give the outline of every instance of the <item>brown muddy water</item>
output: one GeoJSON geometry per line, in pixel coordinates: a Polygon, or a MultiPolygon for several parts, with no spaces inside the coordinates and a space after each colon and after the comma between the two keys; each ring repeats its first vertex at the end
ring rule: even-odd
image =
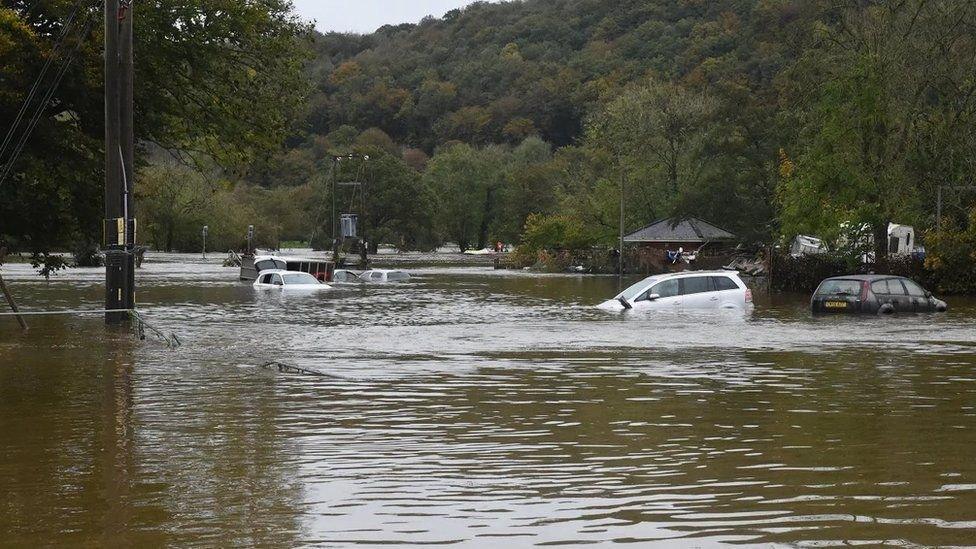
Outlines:
{"type": "MultiPolygon", "coordinates": [[[[750,316],[672,316],[606,313],[592,307],[617,289],[614,278],[535,275],[473,267],[416,268],[408,284],[342,288],[328,293],[279,295],[236,282],[236,272],[189,256],[156,256],[139,274],[139,301],[147,320],[184,341],[180,349],[105,328],[99,317],[31,318],[32,331],[22,335],[13,319],[0,317],[0,531],[3,545],[264,546],[447,545],[467,547],[513,547],[631,543],[639,547],[697,547],[723,544],[825,546],[847,544],[970,545],[976,537],[976,302],[951,298],[949,315],[859,319],[813,319],[802,296],[763,298],[750,316]],[[272,359],[323,372],[329,377],[298,375],[259,368],[272,359]]],[[[45,283],[24,266],[7,265],[3,273],[25,309],[100,308],[101,274],[96,270],[75,270],[45,283]]]]}

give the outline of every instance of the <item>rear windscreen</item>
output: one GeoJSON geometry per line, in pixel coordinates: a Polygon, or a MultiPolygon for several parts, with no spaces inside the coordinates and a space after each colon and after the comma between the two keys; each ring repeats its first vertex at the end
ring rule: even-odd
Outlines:
{"type": "Polygon", "coordinates": [[[855,280],[830,280],[822,283],[817,291],[817,295],[850,295],[855,296],[860,294],[860,282],[855,280]]]}

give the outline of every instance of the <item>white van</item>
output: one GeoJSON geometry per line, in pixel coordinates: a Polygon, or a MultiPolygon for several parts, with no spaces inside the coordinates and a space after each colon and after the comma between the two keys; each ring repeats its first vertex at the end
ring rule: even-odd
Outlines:
{"type": "Polygon", "coordinates": [[[745,311],[753,307],[753,299],[752,292],[735,272],[727,271],[691,271],[687,272],[658,275],[647,278],[623,291],[612,299],[602,303],[599,307],[606,310],[617,311],[633,309],[638,311],[651,310],[675,311],[720,309],[745,311]]]}

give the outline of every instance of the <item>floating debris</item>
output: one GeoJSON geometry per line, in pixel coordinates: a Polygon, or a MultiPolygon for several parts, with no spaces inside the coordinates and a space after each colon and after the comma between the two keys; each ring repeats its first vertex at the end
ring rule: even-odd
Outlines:
{"type": "Polygon", "coordinates": [[[304,368],[275,361],[272,361],[261,365],[262,368],[267,369],[277,368],[278,371],[282,373],[290,373],[322,377],[335,377],[324,373],[304,368]]]}

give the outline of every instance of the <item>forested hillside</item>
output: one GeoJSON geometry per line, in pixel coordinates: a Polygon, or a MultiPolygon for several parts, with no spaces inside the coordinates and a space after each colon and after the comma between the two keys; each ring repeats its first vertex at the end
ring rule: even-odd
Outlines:
{"type": "Polygon", "coordinates": [[[310,104],[309,130],[323,135],[344,124],[380,128],[399,142],[431,151],[449,139],[475,144],[514,142],[536,133],[556,147],[574,144],[581,136],[586,115],[620,94],[626,84],[650,77],[662,81],[676,80],[697,87],[717,87],[719,92],[738,93],[760,106],[775,106],[774,78],[802,52],[813,24],[824,12],[815,2],[763,1],[532,0],[523,2],[479,3],[415,25],[386,26],[369,36],[331,34],[317,38],[315,76],[318,91],[310,104]]]}
{"type": "MultiPolygon", "coordinates": [[[[697,215],[751,240],[769,242],[803,232],[838,239],[843,226],[871,225],[879,234],[890,220],[932,228],[937,186],[970,183],[973,175],[975,57],[974,5],[960,2],[827,0],[623,0],[528,0],[519,2],[479,3],[415,25],[387,26],[368,36],[333,34],[317,37],[311,73],[315,90],[308,103],[305,123],[291,140],[289,153],[265,166],[265,185],[314,170],[325,149],[340,150],[353,146],[357,134],[400,155],[433,190],[443,178],[469,205],[452,219],[433,223],[434,240],[519,241],[529,215],[539,214],[536,225],[556,234],[575,234],[574,242],[611,242],[617,228],[616,200],[622,183],[627,197],[627,225],[630,230],[659,217],[697,215]],[[444,164],[467,155],[465,168],[479,177],[445,173],[444,164]],[[552,150],[530,162],[510,156],[526,147],[552,150]],[[460,229],[460,217],[478,230],[460,229]]],[[[953,194],[954,218],[964,227],[966,197],[953,194]]],[[[410,233],[393,239],[410,241],[422,232],[415,223],[410,233]]]]}

